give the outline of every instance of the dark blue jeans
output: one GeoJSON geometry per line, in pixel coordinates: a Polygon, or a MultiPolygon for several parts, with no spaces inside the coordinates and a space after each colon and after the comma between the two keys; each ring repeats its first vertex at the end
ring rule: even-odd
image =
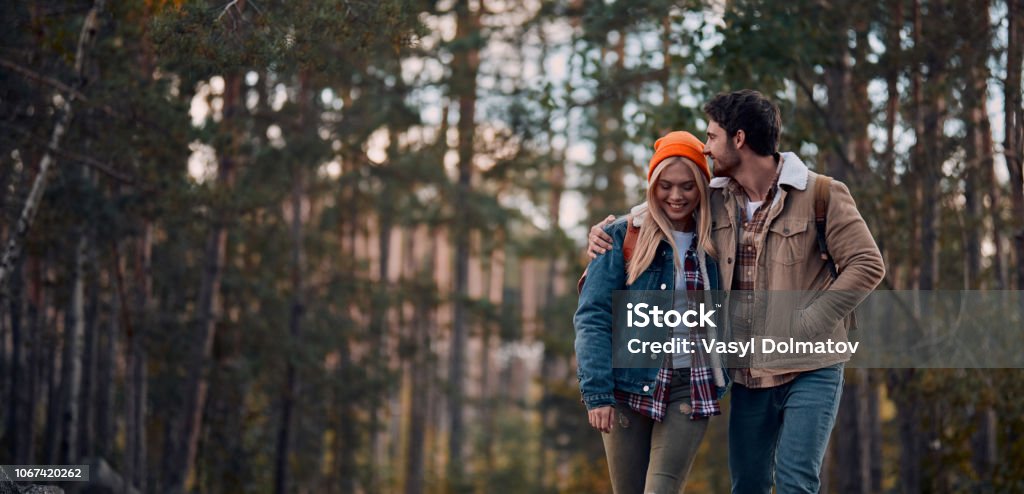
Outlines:
{"type": "Polygon", "coordinates": [[[730,411],[729,436],[729,460],[733,494],[771,494],[774,479],[777,494],[806,493],[818,493],[820,485],[820,472],[829,437],[835,422],[841,396],[844,363],[803,373],[794,380],[784,385],[766,389],[751,389],[737,384],[733,384],[730,411]]]}

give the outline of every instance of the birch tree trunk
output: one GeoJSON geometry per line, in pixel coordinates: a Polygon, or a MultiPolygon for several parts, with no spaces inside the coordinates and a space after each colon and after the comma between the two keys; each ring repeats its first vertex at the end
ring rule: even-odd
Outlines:
{"type": "MultiPolygon", "coordinates": [[[[3,307],[6,299],[8,277],[21,253],[24,238],[30,228],[46,187],[49,171],[60,148],[61,141],[69,126],[72,116],[72,106],[76,92],[58,97],[58,118],[48,142],[48,147],[40,161],[38,173],[16,224],[15,230],[8,241],[0,260],[0,307],[3,307]]],[[[83,70],[86,58],[95,41],[99,28],[99,17],[105,5],[105,0],[96,0],[87,14],[80,33],[75,58],[74,71],[76,78],[73,88],[79,91],[85,84],[83,70]]]]}
{"type": "Polygon", "coordinates": [[[75,254],[74,277],[71,301],[69,324],[65,329],[65,365],[62,382],[64,414],[63,412],[62,441],[60,461],[64,464],[73,464],[77,462],[80,419],[80,395],[82,383],[82,354],[85,324],[85,264],[88,248],[87,234],[83,229],[79,231],[75,254]]]}

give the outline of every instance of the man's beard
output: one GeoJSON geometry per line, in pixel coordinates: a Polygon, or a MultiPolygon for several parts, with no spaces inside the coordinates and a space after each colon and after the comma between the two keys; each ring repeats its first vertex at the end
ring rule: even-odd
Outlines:
{"type": "Polygon", "coordinates": [[[738,153],[734,148],[714,159],[715,169],[714,167],[715,176],[726,176],[731,177],[738,167],[739,167],[740,161],[738,153]]]}

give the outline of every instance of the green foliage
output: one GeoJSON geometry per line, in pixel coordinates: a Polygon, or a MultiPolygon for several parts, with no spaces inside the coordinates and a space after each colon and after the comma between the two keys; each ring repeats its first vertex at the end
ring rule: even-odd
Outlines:
{"type": "Polygon", "coordinates": [[[396,52],[424,32],[415,15],[417,2],[405,0],[365,1],[314,1],[294,2],[270,1],[241,3],[227,3],[199,0],[187,2],[179,9],[167,9],[153,20],[153,41],[169,70],[185,77],[187,81],[200,81],[215,74],[259,67],[269,67],[276,71],[289,72],[309,70],[326,76],[349,73],[352,65],[357,63],[351,56],[372,56],[391,51],[396,52]]]}

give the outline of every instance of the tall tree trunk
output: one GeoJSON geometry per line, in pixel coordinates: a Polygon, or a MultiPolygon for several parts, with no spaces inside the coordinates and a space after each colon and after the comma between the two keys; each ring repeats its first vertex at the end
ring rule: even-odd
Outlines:
{"type": "MultiPolygon", "coordinates": [[[[965,18],[971,20],[966,23],[970,28],[964,36],[973,36],[975,41],[966,46],[969,79],[963,105],[969,113],[968,121],[965,187],[965,203],[966,225],[985,225],[983,207],[983,186],[992,169],[993,146],[987,108],[987,84],[990,74],[986,64],[992,40],[989,24],[990,0],[973,0],[964,11],[965,18]]],[[[990,406],[981,406],[976,412],[976,422],[980,425],[972,438],[973,451],[972,462],[979,477],[985,479],[992,478],[992,472],[997,460],[997,447],[996,414],[990,406]]],[[[966,264],[966,289],[982,289],[981,270],[981,241],[985,236],[985,228],[965,228],[966,264]]],[[[992,225],[995,233],[994,241],[999,242],[996,223],[992,225]]],[[[997,203],[991,202],[989,208],[998,209],[997,203]]],[[[1000,269],[996,265],[996,278],[1000,269]]]]}
{"type": "MultiPolygon", "coordinates": [[[[152,268],[154,225],[151,218],[143,217],[139,219],[139,234],[134,238],[133,281],[133,301],[136,312],[135,325],[133,326],[126,312],[124,317],[126,365],[125,374],[125,459],[123,467],[125,481],[129,488],[134,487],[141,492],[148,492],[146,420],[147,412],[147,356],[145,350],[145,337],[154,320],[152,268]]],[[[142,30],[137,60],[138,76],[143,80],[152,81],[156,62],[155,49],[150,32],[151,21],[157,12],[151,9],[140,26],[142,30]]],[[[120,189],[115,189],[115,195],[119,195],[120,189]]]]}
{"type": "MultiPolygon", "coordinates": [[[[8,442],[8,453],[12,463],[19,464],[28,464],[32,462],[30,447],[33,441],[35,420],[31,420],[35,403],[30,394],[35,387],[34,359],[30,359],[28,354],[32,346],[30,341],[39,339],[37,319],[42,311],[39,309],[41,284],[37,281],[31,283],[27,292],[28,303],[23,303],[25,261],[19,261],[14,267],[12,274],[14,278],[12,296],[8,302],[10,306],[11,336],[12,341],[10,367],[11,384],[7,401],[5,436],[8,442]],[[23,321],[22,314],[28,315],[23,321]]],[[[29,265],[29,277],[37,277],[38,267],[32,270],[31,266],[38,266],[38,260],[32,257],[25,260],[29,265]]]]}
{"type": "Polygon", "coordinates": [[[847,181],[847,164],[850,160],[849,151],[850,125],[849,118],[850,112],[849,97],[851,77],[849,63],[850,50],[847,35],[850,27],[847,12],[835,7],[826,14],[830,20],[829,32],[833,33],[832,43],[834,54],[833,62],[826,66],[824,77],[828,98],[827,107],[828,123],[831,133],[829,140],[835,143],[828,148],[825,172],[840,181],[847,181]]]}
{"type": "Polygon", "coordinates": [[[22,411],[26,426],[22,439],[27,442],[22,450],[26,462],[36,461],[38,449],[36,439],[38,426],[32,418],[37,416],[37,408],[41,407],[46,412],[50,397],[47,372],[52,369],[51,360],[46,359],[46,354],[56,355],[56,351],[50,348],[56,346],[56,333],[47,320],[52,292],[45,284],[44,275],[48,261],[37,256],[31,256],[27,261],[28,275],[26,279],[29,283],[28,292],[27,320],[23,327],[28,330],[28,352],[26,365],[23,369],[27,374],[28,388],[22,411]]]}
{"type": "Polygon", "coordinates": [[[972,457],[972,463],[975,471],[979,478],[991,482],[998,459],[998,417],[995,411],[989,406],[979,408],[976,412],[974,421],[977,425],[977,430],[971,439],[972,457]]]}
{"type": "MultiPolygon", "coordinates": [[[[429,406],[431,395],[428,391],[432,376],[426,370],[431,368],[431,350],[430,343],[433,335],[432,322],[436,316],[432,304],[431,295],[436,289],[432,276],[434,269],[433,255],[435,248],[425,249],[425,254],[415,262],[415,269],[410,278],[416,280],[414,284],[412,335],[412,356],[408,363],[411,395],[409,401],[409,432],[406,444],[405,485],[404,494],[421,494],[425,492],[426,479],[424,458],[429,406]]],[[[433,242],[437,235],[431,230],[425,230],[424,235],[430,239],[414,236],[414,242],[433,242]]]]}
{"type": "MultiPolygon", "coordinates": [[[[208,373],[217,323],[221,312],[221,285],[227,249],[228,223],[226,204],[214,204],[211,228],[206,237],[203,257],[204,263],[196,309],[195,331],[189,340],[186,375],[183,392],[182,424],[176,427],[177,432],[169,438],[167,456],[169,462],[166,473],[165,491],[174,494],[179,494],[189,489],[188,485],[197,453],[208,388],[208,373]]],[[[216,188],[224,193],[220,197],[226,197],[234,185],[242,130],[236,121],[240,110],[241,74],[234,72],[225,76],[225,86],[223,112],[223,124],[229,134],[228,148],[218,150],[219,161],[217,171],[216,188]]],[[[239,1],[239,9],[245,2],[239,1]]]]}
{"type": "MultiPolygon", "coordinates": [[[[86,263],[89,250],[89,234],[87,226],[83,225],[76,228],[77,239],[76,243],[73,274],[71,304],[69,311],[69,323],[65,328],[65,366],[63,370],[62,387],[63,417],[61,455],[60,459],[62,464],[74,464],[78,461],[81,418],[81,394],[83,378],[83,354],[86,319],[85,303],[86,263]]],[[[87,171],[83,176],[84,182],[92,183],[87,171]]]]}
{"type": "Polygon", "coordinates": [[[1022,53],[1024,42],[1024,0],[1007,0],[1008,11],[1007,74],[1004,93],[1004,120],[1005,124],[1004,153],[1010,178],[1009,183],[1011,194],[1011,217],[1015,219],[1013,236],[1016,270],[1016,289],[1024,289],[1024,219],[1024,153],[1024,111],[1021,92],[1022,53]]]}
{"type": "MultiPolygon", "coordinates": [[[[868,19],[864,8],[848,7],[843,9],[835,8],[830,14],[836,18],[838,29],[837,42],[839,61],[832,67],[825,70],[829,94],[829,114],[834,125],[838,123],[840,131],[835,138],[844,139],[829,156],[828,170],[841,180],[850,180],[860,175],[860,170],[867,170],[870,151],[868,128],[870,121],[870,101],[867,95],[868,75],[864,73],[866,64],[868,19]],[[851,53],[847,35],[851,28],[855,31],[857,43],[851,53]],[[852,55],[853,70],[846,59],[852,55]],[[838,156],[841,151],[847,156],[838,156]]],[[[846,369],[848,379],[844,382],[837,427],[842,433],[833,435],[835,456],[839,468],[835,469],[836,483],[841,493],[857,494],[870,492],[872,464],[880,460],[872,457],[870,441],[871,408],[870,404],[872,391],[867,369],[846,369]]]]}
{"type": "MultiPolygon", "coordinates": [[[[428,295],[438,290],[433,276],[435,272],[434,254],[437,250],[436,245],[437,233],[432,228],[425,231],[426,238],[414,237],[414,242],[426,242],[429,246],[416,263],[412,279],[416,280],[413,301],[413,332],[411,336],[413,353],[408,363],[409,368],[411,395],[409,402],[409,436],[406,443],[404,476],[405,482],[405,494],[421,494],[425,491],[426,475],[425,454],[430,410],[433,394],[429,392],[434,375],[426,370],[432,367],[432,350],[429,343],[437,333],[432,330],[437,316],[436,309],[428,295]]],[[[448,148],[445,136],[448,132],[449,105],[443,103],[435,154],[438,158],[438,166],[448,148]]]]}
{"type": "Polygon", "coordinates": [[[866,369],[847,369],[848,378],[845,382],[837,422],[838,433],[834,435],[835,442],[836,478],[837,492],[844,494],[865,494],[870,492],[870,447],[868,443],[870,439],[868,427],[870,422],[868,402],[870,392],[866,369]]]}
{"type": "Polygon", "coordinates": [[[964,120],[966,124],[964,190],[965,206],[964,211],[965,289],[981,289],[981,242],[987,235],[976,227],[985,225],[983,214],[983,195],[982,186],[985,176],[991,169],[992,146],[988,130],[989,125],[987,111],[987,83],[990,75],[986,65],[989,53],[990,35],[988,14],[989,10],[988,0],[976,0],[958,8],[966,18],[965,36],[975,40],[963,47],[961,57],[965,60],[967,81],[962,99],[963,110],[966,114],[964,120]]]}
{"type": "MultiPolygon", "coordinates": [[[[12,368],[9,357],[11,351],[8,347],[8,334],[14,326],[20,326],[24,312],[23,310],[25,299],[22,293],[23,289],[22,271],[20,263],[13,269],[12,278],[16,280],[12,284],[11,295],[6,308],[8,312],[5,318],[4,307],[0,307],[0,397],[4,397],[10,403],[10,394],[12,374],[12,368]]],[[[4,428],[5,433],[0,434],[0,439],[4,440],[1,447],[9,449],[7,441],[10,437],[11,428],[4,428]]],[[[4,412],[7,410],[0,410],[0,417],[5,417],[4,412]]],[[[0,201],[4,201],[1,196],[0,201]]],[[[10,424],[5,422],[8,427],[10,424]]]]}
{"type": "MultiPolygon", "coordinates": [[[[923,64],[927,71],[926,85],[922,89],[920,124],[922,132],[915,145],[922,148],[919,153],[921,160],[914,168],[921,178],[921,268],[919,274],[918,288],[925,294],[939,287],[939,261],[942,193],[940,189],[946,139],[943,130],[947,109],[947,95],[946,82],[949,77],[944,56],[935,50],[925,50],[923,64]]],[[[920,447],[922,455],[917,458],[925,481],[921,487],[941,491],[948,487],[948,473],[937,467],[941,464],[940,451],[926,447],[920,447]]],[[[921,19],[921,44],[915,43],[916,48],[926,46],[933,40],[943,35],[943,23],[942,7],[927,3],[929,15],[922,15],[919,8],[918,15],[921,19]]],[[[941,434],[938,423],[934,421],[928,428],[923,428],[922,420],[915,420],[915,427],[918,431],[918,441],[926,444],[941,434]]],[[[942,416],[937,409],[940,405],[934,402],[915,407],[915,414],[932,413],[934,418],[942,416]]],[[[931,313],[931,299],[925,295],[920,302],[921,314],[931,313]]],[[[926,327],[925,339],[934,337],[935,327],[926,327]]]]}
{"type": "MultiPolygon", "coordinates": [[[[883,206],[881,211],[886,225],[897,225],[895,208],[896,174],[896,154],[895,149],[896,139],[895,132],[900,98],[898,82],[900,72],[901,50],[900,32],[903,25],[903,0],[889,0],[888,10],[891,16],[886,26],[886,53],[891,55],[885,70],[887,90],[887,95],[885,115],[886,143],[883,159],[885,186],[886,192],[883,197],[883,206]]],[[[878,235],[877,239],[879,248],[884,258],[889,260],[890,264],[896,264],[899,258],[892,252],[886,235],[878,235]]],[[[888,268],[885,274],[896,284],[899,276],[893,275],[888,268]]]]}
{"type": "MultiPolygon", "coordinates": [[[[338,393],[334,401],[339,410],[336,456],[336,461],[339,483],[339,493],[344,494],[352,494],[357,492],[357,480],[359,475],[357,460],[357,453],[360,447],[358,416],[348,397],[345,393],[338,393]]],[[[342,377],[346,377],[354,371],[349,344],[346,340],[338,347],[339,357],[339,363],[337,374],[342,377]]]]}
{"type": "MultiPolygon", "coordinates": [[[[288,489],[288,463],[293,424],[292,418],[301,389],[301,384],[296,361],[301,351],[302,321],[306,304],[304,269],[305,261],[302,211],[305,194],[305,163],[292,162],[291,223],[292,250],[291,254],[292,284],[292,297],[289,318],[289,341],[286,368],[286,382],[283,395],[281,419],[278,435],[277,454],[275,465],[275,493],[284,494],[288,489]]],[[[300,76],[298,132],[304,132],[303,126],[311,124],[310,111],[310,75],[304,71],[300,76]]]]}
{"type": "Polygon", "coordinates": [[[868,454],[872,459],[870,469],[870,492],[881,492],[883,478],[882,447],[883,443],[880,410],[881,399],[880,394],[880,389],[883,379],[881,374],[885,371],[878,369],[868,369],[868,384],[869,388],[868,403],[868,419],[869,449],[868,454]]]}
{"type": "MultiPolygon", "coordinates": [[[[61,340],[67,345],[66,339],[62,335],[67,332],[68,323],[63,324],[63,332],[58,330],[58,321],[62,315],[58,310],[51,321],[48,316],[50,297],[47,297],[41,310],[40,319],[44,328],[51,328],[46,330],[48,339],[41,362],[44,368],[47,396],[45,410],[46,416],[45,429],[42,457],[45,463],[54,464],[60,462],[60,447],[63,424],[62,416],[64,409],[62,402],[63,392],[61,376],[62,370],[67,364],[68,359],[66,351],[62,352],[61,340]]],[[[46,265],[51,264],[48,258],[46,265]]]]}
{"type": "MultiPolygon", "coordinates": [[[[378,241],[377,280],[372,289],[371,311],[369,328],[372,341],[372,364],[374,368],[373,379],[381,385],[387,382],[391,361],[388,357],[389,331],[388,317],[389,307],[389,265],[392,254],[391,237],[393,229],[393,219],[392,196],[394,192],[386,182],[381,197],[383,201],[377,206],[378,226],[377,237],[378,241]]],[[[371,451],[375,460],[374,464],[386,467],[391,455],[387,453],[386,427],[381,427],[381,420],[385,418],[383,414],[374,413],[370,418],[371,442],[371,451]]],[[[371,398],[371,406],[377,410],[385,410],[384,399],[392,394],[387,386],[383,386],[380,393],[374,393],[371,398]]],[[[397,156],[397,134],[391,130],[389,137],[388,157],[390,161],[397,156]]],[[[377,473],[375,468],[371,477],[369,490],[378,490],[382,488],[378,483],[377,473]]]]}
{"type": "MultiPolygon", "coordinates": [[[[3,440],[2,446],[8,453],[8,458],[14,457],[10,453],[13,434],[12,426],[13,420],[10,414],[11,406],[14,401],[10,391],[13,387],[13,380],[15,369],[12,361],[13,349],[9,349],[7,344],[9,332],[13,334],[14,328],[18,328],[19,333],[24,313],[25,298],[23,294],[23,271],[20,262],[12,272],[12,286],[11,295],[7,303],[7,317],[4,316],[4,308],[0,306],[0,396],[6,400],[4,404],[0,405],[5,410],[0,411],[0,417],[4,417],[4,431],[0,436],[3,440]]],[[[15,336],[11,334],[11,340],[15,336]]]]}
{"type": "MultiPolygon", "coordinates": [[[[360,429],[364,426],[358,418],[357,408],[344,386],[332,386],[332,404],[336,411],[331,422],[336,432],[337,439],[334,446],[335,465],[339,494],[353,494],[357,492],[360,474],[356,454],[367,445],[361,442],[360,429]]],[[[354,264],[350,260],[355,258],[355,246],[354,235],[358,229],[357,224],[361,214],[356,197],[355,183],[347,184],[343,181],[338,191],[338,202],[348,214],[340,217],[337,230],[338,236],[337,243],[340,247],[337,269],[350,279],[358,279],[354,264]]],[[[349,339],[344,339],[337,346],[338,364],[334,371],[333,380],[342,381],[352,376],[354,366],[349,339]]],[[[349,158],[341,156],[342,176],[353,174],[358,166],[349,158]]],[[[345,108],[353,105],[353,89],[347,88],[339,91],[345,108]]],[[[351,302],[343,301],[338,310],[345,312],[349,311],[351,302]]]]}
{"type": "MultiPolygon", "coordinates": [[[[893,369],[889,375],[889,395],[894,397],[898,410],[897,416],[900,444],[900,466],[899,473],[900,491],[906,494],[921,492],[922,484],[921,468],[922,464],[921,456],[925,451],[923,433],[920,429],[920,398],[911,386],[916,376],[914,369],[893,369]]],[[[910,70],[911,88],[911,121],[917,140],[910,153],[910,171],[906,175],[915,191],[911,199],[912,203],[923,204],[921,193],[923,159],[923,147],[926,141],[923,119],[922,74],[920,63],[916,62],[910,70]]],[[[910,20],[912,24],[912,37],[914,49],[919,49],[923,42],[921,31],[922,26],[919,0],[912,0],[910,7],[910,20]]],[[[928,264],[920,262],[919,256],[913,254],[907,257],[912,266],[908,276],[909,287],[925,288],[921,284],[927,278],[923,274],[928,264]]],[[[908,252],[915,254],[922,244],[923,222],[918,219],[918,215],[911,215],[913,228],[908,252]]]]}
{"type": "Polygon", "coordinates": [[[133,436],[135,440],[134,448],[135,456],[128,458],[134,462],[132,470],[134,474],[131,479],[141,492],[147,492],[147,442],[146,438],[147,396],[147,355],[145,349],[145,338],[150,327],[153,312],[152,301],[152,269],[153,223],[146,219],[139,242],[141,245],[138,249],[140,259],[135,264],[141,268],[136,274],[137,306],[142,311],[141,324],[132,342],[133,368],[131,385],[134,389],[134,398],[136,402],[134,423],[137,429],[133,436]]]}
{"type": "Polygon", "coordinates": [[[982,141],[990,146],[990,152],[987,164],[987,168],[983,170],[984,182],[983,187],[988,198],[988,213],[992,231],[992,241],[994,249],[992,269],[994,276],[994,290],[1005,290],[1009,287],[1003,231],[1005,226],[1003,217],[1004,207],[1003,195],[1000,184],[995,175],[994,141],[992,134],[991,123],[986,117],[987,124],[982,141]]]}
{"type": "MultiPolygon", "coordinates": [[[[886,28],[886,53],[890,53],[889,63],[886,68],[886,85],[888,93],[886,101],[886,149],[884,157],[886,192],[884,196],[882,212],[886,224],[896,224],[895,198],[893,193],[896,189],[896,118],[899,112],[899,79],[902,56],[900,33],[903,28],[903,0],[888,0],[887,5],[891,16],[886,28]]],[[[871,492],[882,492],[882,429],[879,406],[879,381],[889,381],[895,384],[908,378],[906,370],[880,371],[868,377],[874,391],[868,405],[871,409],[870,433],[871,437],[871,492]],[[889,379],[880,376],[881,373],[888,373],[889,379]]],[[[896,264],[904,251],[894,252],[896,245],[890,246],[886,235],[880,235],[879,240],[879,248],[892,264],[896,264]]],[[[894,289],[900,288],[901,278],[887,269],[885,274],[891,281],[894,289]]],[[[906,468],[907,443],[901,441],[901,467],[906,468]]],[[[901,413],[907,413],[906,408],[900,408],[901,413]]],[[[900,480],[906,472],[901,469],[900,480]]]]}
{"type": "MultiPolygon", "coordinates": [[[[77,458],[89,458],[95,456],[95,396],[98,384],[96,380],[98,351],[97,338],[97,316],[100,290],[97,280],[97,276],[88,276],[88,301],[86,307],[86,319],[84,327],[84,347],[82,353],[82,360],[83,376],[82,380],[79,406],[81,410],[77,458]]],[[[95,238],[90,238],[89,243],[88,262],[90,266],[96,266],[96,247],[95,238]]]]}
{"type": "MultiPolygon", "coordinates": [[[[910,74],[910,113],[909,118],[916,140],[909,153],[909,172],[905,174],[908,184],[908,188],[911,192],[910,197],[911,211],[918,211],[922,205],[921,188],[922,182],[920,168],[922,167],[924,138],[923,117],[922,74],[921,63],[914,56],[909,70],[910,74]]],[[[908,283],[906,288],[918,288],[921,277],[920,273],[922,269],[921,256],[917,254],[922,244],[922,222],[919,214],[910,214],[910,221],[912,230],[909,239],[908,252],[913,253],[908,257],[910,268],[908,274],[908,283]]],[[[911,0],[910,8],[911,38],[915,49],[923,43],[921,33],[920,0],[911,0]]]]}
{"type": "MultiPolygon", "coordinates": [[[[552,162],[548,178],[551,188],[548,200],[548,216],[552,224],[551,239],[553,243],[562,232],[560,225],[561,201],[565,188],[564,152],[560,152],[552,162]]],[[[551,400],[546,399],[552,392],[552,383],[557,382],[548,369],[552,369],[558,356],[546,348],[542,356],[540,373],[543,398],[538,405],[538,412],[543,430],[552,430],[557,426],[554,422],[556,418],[549,404],[551,400]]],[[[534,485],[541,489],[547,489],[547,470],[549,463],[557,463],[549,460],[549,451],[554,450],[556,445],[548,434],[542,434],[540,438],[537,472],[534,485]]],[[[559,272],[560,259],[553,255],[549,262],[547,271],[545,301],[552,303],[557,299],[555,289],[559,272]]],[[[670,100],[668,64],[670,60],[669,46],[671,30],[671,23],[666,19],[663,29],[663,50],[666,67],[663,84],[663,89],[666,105],[670,100]]],[[[552,330],[552,322],[547,317],[544,322],[544,331],[552,330]]],[[[547,139],[550,143],[556,135],[550,129],[547,134],[547,139]]],[[[546,53],[541,59],[546,59],[546,53]]],[[[549,310],[544,314],[550,314],[549,310]]]]}
{"type": "MultiPolygon", "coordinates": [[[[95,450],[98,457],[110,458],[113,452],[114,439],[116,428],[116,419],[114,415],[115,391],[115,356],[118,331],[121,326],[120,318],[112,316],[108,319],[107,324],[99,325],[97,337],[99,348],[108,349],[99,353],[97,368],[97,382],[106,384],[97,390],[95,409],[96,413],[96,439],[95,450]]],[[[115,290],[111,295],[111,314],[119,314],[123,303],[121,296],[115,290]]]]}
{"type": "MultiPolygon", "coordinates": [[[[146,448],[145,427],[146,405],[146,359],[143,340],[144,332],[150,320],[152,293],[152,281],[151,277],[153,225],[150,220],[142,220],[140,235],[134,239],[134,246],[132,294],[133,304],[136,309],[136,317],[132,318],[126,303],[118,304],[119,311],[113,313],[112,317],[121,319],[124,331],[125,353],[124,405],[125,419],[125,461],[123,467],[124,478],[127,485],[135,487],[144,492],[146,487],[146,448]]],[[[119,242],[113,245],[114,250],[117,296],[123,300],[127,300],[119,242]]]]}
{"type": "MultiPolygon", "coordinates": [[[[932,50],[927,50],[924,57],[924,64],[928,70],[927,86],[918,91],[916,104],[918,114],[916,127],[918,136],[914,147],[919,158],[918,162],[914,164],[914,171],[921,176],[922,199],[921,206],[921,270],[919,276],[919,289],[930,290],[937,287],[938,268],[940,192],[939,187],[941,172],[943,144],[945,139],[942,131],[945,119],[946,106],[944,61],[940,59],[941,55],[932,50]]],[[[935,33],[939,28],[926,21],[915,22],[921,35],[915,37],[915,47],[926,46],[932,36],[941,36],[941,33],[935,33]]],[[[921,14],[919,4],[916,8],[915,16],[920,20],[921,14]]]]}
{"type": "MultiPolygon", "coordinates": [[[[853,23],[857,41],[856,46],[852,53],[854,66],[850,75],[850,96],[848,100],[848,105],[852,127],[850,131],[852,163],[853,167],[852,174],[855,176],[846,178],[855,182],[864,183],[864,178],[855,179],[854,177],[862,177],[869,169],[872,147],[868,128],[872,120],[872,101],[868,93],[868,86],[872,76],[867,69],[868,62],[867,57],[870,50],[869,43],[870,22],[869,13],[863,7],[855,10],[855,19],[853,23]]],[[[876,204],[872,203],[873,209],[876,204]]]]}
{"type": "MultiPolygon", "coordinates": [[[[463,405],[464,395],[463,382],[467,332],[465,313],[468,283],[468,262],[470,254],[470,224],[464,220],[456,220],[453,225],[455,252],[455,274],[453,286],[453,312],[448,391],[449,404],[448,479],[456,492],[464,490],[463,451],[464,440],[463,405]]],[[[458,181],[456,186],[454,210],[461,215],[468,211],[473,171],[476,92],[476,79],[479,62],[478,41],[473,40],[480,29],[480,12],[471,12],[469,0],[459,0],[456,4],[456,38],[468,45],[455,52],[452,65],[452,94],[459,102],[458,139],[458,181]]]]}
{"type": "Polygon", "coordinates": [[[938,285],[939,265],[939,243],[941,194],[940,189],[940,170],[943,158],[940,154],[942,135],[943,114],[945,110],[945,96],[936,96],[930,100],[935,104],[929,108],[925,121],[924,145],[928,147],[923,152],[925,158],[921,171],[922,175],[921,252],[922,257],[919,281],[919,287],[922,291],[935,289],[938,285]]]}
{"type": "MultiPolygon", "coordinates": [[[[500,437],[498,430],[498,420],[503,409],[497,387],[492,385],[492,373],[496,366],[492,361],[492,349],[496,344],[500,328],[498,319],[489,319],[482,322],[480,329],[482,333],[480,340],[481,348],[479,355],[480,381],[479,412],[481,419],[481,433],[485,437],[496,438],[483,445],[484,467],[488,473],[496,470],[498,452],[502,450],[502,444],[496,439],[500,437]]],[[[473,261],[481,263],[482,277],[482,297],[493,307],[502,307],[502,294],[501,287],[504,282],[504,252],[505,234],[502,226],[496,224],[496,228],[491,234],[489,239],[483,242],[480,248],[483,254],[473,261]]]]}

